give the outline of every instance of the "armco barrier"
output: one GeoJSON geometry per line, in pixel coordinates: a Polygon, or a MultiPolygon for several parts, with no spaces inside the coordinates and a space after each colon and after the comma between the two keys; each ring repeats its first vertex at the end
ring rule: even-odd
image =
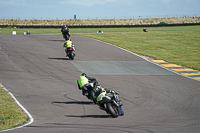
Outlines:
{"type": "MultiPolygon", "coordinates": [[[[175,26],[189,26],[200,25],[200,23],[186,23],[182,24],[160,24],[144,25],[88,25],[72,26],[67,26],[70,28],[112,28],[127,27],[160,27],[175,26]]],[[[60,28],[63,26],[47,26],[43,25],[45,26],[29,25],[30,26],[24,25],[0,25],[1,28],[8,28],[8,27],[12,28],[16,27],[17,28],[60,28]]]]}

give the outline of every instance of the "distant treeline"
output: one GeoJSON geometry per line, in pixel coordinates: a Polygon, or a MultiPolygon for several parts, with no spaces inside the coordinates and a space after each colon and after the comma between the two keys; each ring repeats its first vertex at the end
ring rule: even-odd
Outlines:
{"type": "Polygon", "coordinates": [[[196,25],[200,25],[200,18],[199,16],[195,16],[193,17],[183,17],[163,18],[151,18],[141,19],[143,18],[137,19],[103,19],[83,20],[79,19],[67,20],[30,20],[10,19],[0,19],[0,27],[4,27],[21,28],[61,28],[64,24],[71,28],[92,28],[121,27],[150,27],[167,26],[171,26],[196,25]]]}
{"type": "MultiPolygon", "coordinates": [[[[113,28],[128,27],[158,27],[173,26],[189,26],[200,25],[200,23],[189,23],[185,24],[162,24],[146,25],[97,25],[91,26],[93,25],[79,26],[67,26],[70,28],[113,28]]],[[[26,25],[22,26],[24,25],[11,25],[13,26],[9,25],[11,26],[7,25],[0,25],[1,28],[60,28],[63,26],[40,26],[34,25],[36,26],[32,25],[28,26],[26,25]]]]}

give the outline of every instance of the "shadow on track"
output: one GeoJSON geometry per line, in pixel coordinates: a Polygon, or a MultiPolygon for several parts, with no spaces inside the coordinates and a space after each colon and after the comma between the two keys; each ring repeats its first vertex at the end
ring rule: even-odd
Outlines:
{"type": "Polygon", "coordinates": [[[64,115],[67,117],[74,117],[87,118],[111,118],[111,116],[109,115],[83,115],[77,116],[79,115],[75,116],[77,115],[64,115]]]}
{"type": "Polygon", "coordinates": [[[54,104],[93,104],[95,103],[88,101],[90,102],[84,101],[77,101],[63,102],[59,102],[55,101],[51,103],[54,104]]]}
{"type": "Polygon", "coordinates": [[[59,42],[63,42],[64,44],[65,40],[47,40],[50,41],[59,42]]]}
{"type": "Polygon", "coordinates": [[[61,60],[71,60],[68,58],[52,58],[48,57],[48,59],[61,60]]]}

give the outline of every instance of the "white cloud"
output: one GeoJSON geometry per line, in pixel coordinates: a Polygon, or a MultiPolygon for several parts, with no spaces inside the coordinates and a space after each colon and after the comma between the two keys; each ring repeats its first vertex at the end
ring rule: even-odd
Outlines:
{"type": "Polygon", "coordinates": [[[67,0],[63,1],[58,1],[59,3],[66,4],[78,5],[87,6],[100,5],[104,5],[108,3],[112,3],[117,1],[115,0],[67,0]]]}

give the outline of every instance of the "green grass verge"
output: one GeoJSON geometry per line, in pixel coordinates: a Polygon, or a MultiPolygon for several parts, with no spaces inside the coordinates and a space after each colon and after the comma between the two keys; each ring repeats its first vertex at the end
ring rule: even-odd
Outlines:
{"type": "Polygon", "coordinates": [[[26,121],[27,123],[28,118],[27,116],[16,103],[13,98],[9,95],[7,91],[5,91],[0,85],[0,130],[10,129],[11,128],[16,127],[25,123],[26,121]]]}
{"type": "Polygon", "coordinates": [[[62,29],[54,28],[1,28],[0,31],[1,31],[0,34],[12,34],[12,31],[16,31],[17,34],[24,34],[24,32],[28,31],[32,34],[43,33],[61,33],[60,30],[62,29]]]}
{"type": "MultiPolygon", "coordinates": [[[[95,33],[99,30],[105,31],[104,32],[104,33],[111,32],[124,32],[139,31],[143,31],[143,29],[148,29],[148,31],[172,31],[170,32],[177,31],[198,31],[200,26],[179,26],[175,27],[140,27],[122,28],[71,28],[69,29],[71,34],[78,33],[95,33]]],[[[19,34],[24,34],[24,32],[29,31],[30,31],[31,34],[46,33],[61,33],[61,29],[59,28],[1,28],[0,30],[0,34],[12,34],[12,31],[16,31],[18,35],[19,34]]]]}
{"type": "MultiPolygon", "coordinates": [[[[1,31],[0,34],[12,34],[12,31],[16,31],[17,34],[24,34],[24,32],[28,31],[32,34],[45,33],[61,33],[61,28],[2,28],[0,31],[1,31]]],[[[69,29],[71,34],[76,33],[95,33],[99,30],[101,30],[105,32],[120,32],[137,31],[141,31],[141,28],[71,28],[69,29]]],[[[154,30],[156,30],[155,28],[154,30]]]]}

